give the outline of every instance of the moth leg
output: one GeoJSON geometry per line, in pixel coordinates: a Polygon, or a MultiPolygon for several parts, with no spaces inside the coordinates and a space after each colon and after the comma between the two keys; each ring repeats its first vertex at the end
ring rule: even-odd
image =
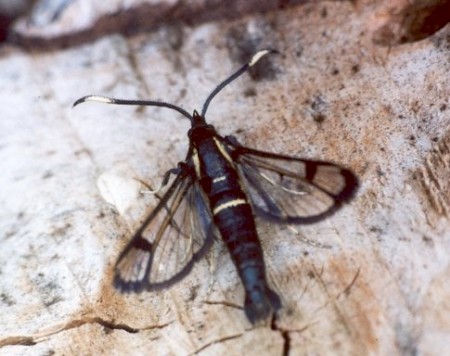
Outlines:
{"type": "Polygon", "coordinates": [[[147,189],[142,193],[152,194],[156,194],[161,191],[160,190],[166,186],[169,180],[171,175],[177,175],[181,173],[184,168],[181,167],[181,164],[179,167],[173,168],[169,170],[164,174],[162,182],[159,188],[155,189],[154,189],[148,184],[140,180],[139,180],[147,189]]]}

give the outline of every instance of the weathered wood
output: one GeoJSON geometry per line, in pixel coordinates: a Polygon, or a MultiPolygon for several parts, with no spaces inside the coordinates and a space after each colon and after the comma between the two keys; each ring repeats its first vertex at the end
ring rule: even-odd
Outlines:
{"type": "Polygon", "coordinates": [[[30,55],[8,45],[0,52],[0,161],[2,165],[0,209],[0,321],[0,354],[125,354],[200,355],[243,354],[249,355],[306,354],[443,354],[450,338],[449,287],[450,202],[449,169],[450,133],[449,26],[421,41],[386,48],[374,42],[384,5],[366,2],[354,6],[349,2],[320,2],[222,22],[218,21],[193,27],[162,26],[151,32],[127,38],[115,35],[69,49],[30,55]],[[283,297],[284,307],[271,326],[253,328],[242,311],[243,290],[225,249],[218,249],[215,269],[211,268],[213,256],[199,264],[187,278],[166,292],[122,296],[111,287],[112,266],[121,248],[156,201],[150,196],[141,194],[137,178],[157,187],[164,172],[185,157],[188,121],[165,109],[123,107],[88,103],[71,110],[73,100],[90,93],[126,98],[152,98],[177,103],[189,111],[200,107],[207,94],[257,48],[276,47],[284,55],[271,58],[263,71],[239,79],[212,102],[207,118],[223,134],[233,134],[250,147],[312,158],[332,160],[352,168],[361,179],[362,186],[354,202],[323,223],[298,228],[302,236],[333,246],[330,250],[304,244],[290,229],[259,222],[271,283],[283,297]],[[96,185],[99,177],[106,177],[114,205],[104,202],[96,185]]]}

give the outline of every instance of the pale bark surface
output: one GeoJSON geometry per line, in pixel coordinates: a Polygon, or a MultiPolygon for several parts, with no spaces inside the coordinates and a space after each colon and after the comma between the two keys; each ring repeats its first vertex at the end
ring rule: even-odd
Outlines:
{"type": "Polygon", "coordinates": [[[450,102],[450,30],[448,26],[420,41],[400,41],[382,25],[395,18],[408,1],[388,2],[399,7],[395,11],[382,2],[320,2],[240,16],[228,21],[204,21],[195,27],[174,23],[126,38],[118,34],[66,49],[31,53],[9,45],[0,51],[0,159],[2,170],[0,177],[0,321],[0,355],[142,354],[163,355],[256,355],[309,354],[372,355],[445,354],[450,338],[450,102]],[[164,109],[126,107],[87,103],[72,110],[71,104],[82,95],[99,94],[123,98],[165,99],[190,111],[200,108],[208,93],[256,50],[267,47],[277,48],[284,55],[271,57],[256,75],[241,77],[213,101],[207,117],[222,135],[232,134],[249,147],[304,157],[330,160],[352,168],[362,181],[356,199],[336,215],[319,224],[298,228],[303,237],[333,246],[329,249],[306,245],[287,228],[258,222],[272,285],[283,298],[284,307],[271,326],[253,328],[242,311],[243,290],[228,255],[220,246],[183,281],[165,292],[121,295],[111,287],[114,260],[156,200],[141,193],[135,177],[158,187],[164,172],[186,156],[188,122],[175,113],[164,109]],[[107,189],[112,205],[102,198],[97,183],[100,176],[107,189]]]}

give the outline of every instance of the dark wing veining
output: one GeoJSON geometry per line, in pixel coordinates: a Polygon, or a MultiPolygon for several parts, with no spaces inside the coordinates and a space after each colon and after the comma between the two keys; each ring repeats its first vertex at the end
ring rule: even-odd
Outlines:
{"type": "Polygon", "coordinates": [[[349,170],[329,162],[308,160],[254,150],[241,146],[232,147],[232,156],[236,160],[239,174],[257,215],[275,222],[293,224],[307,224],[316,222],[329,216],[338,210],[342,205],[353,197],[358,187],[358,181],[355,175],[349,170]]]}
{"type": "Polygon", "coordinates": [[[125,292],[137,292],[145,289],[147,290],[162,289],[170,286],[180,280],[189,273],[195,262],[207,252],[214,239],[215,230],[207,200],[198,183],[191,175],[180,173],[174,180],[170,187],[157,206],[145,221],[120,256],[115,267],[114,285],[119,289],[125,292]]]}

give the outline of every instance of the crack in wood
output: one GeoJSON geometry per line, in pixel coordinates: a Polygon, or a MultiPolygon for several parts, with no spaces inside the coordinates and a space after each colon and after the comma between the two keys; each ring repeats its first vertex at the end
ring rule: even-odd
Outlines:
{"type": "Polygon", "coordinates": [[[291,343],[291,338],[288,330],[283,329],[278,327],[276,324],[277,318],[275,314],[272,319],[271,326],[271,330],[279,332],[283,340],[283,348],[282,355],[284,356],[288,356],[290,351],[291,343]]]}
{"type": "Polygon", "coordinates": [[[140,331],[156,329],[163,329],[172,323],[168,323],[159,325],[153,325],[141,328],[135,328],[123,323],[119,323],[117,324],[111,321],[105,320],[99,317],[85,317],[87,318],[78,319],[71,321],[61,327],[56,327],[56,330],[53,330],[29,336],[12,336],[0,340],[0,347],[17,345],[28,346],[32,346],[47,339],[47,338],[65,331],[80,327],[87,324],[97,324],[105,328],[112,330],[122,330],[128,333],[133,334],[139,333],[140,331]]]}
{"type": "Polygon", "coordinates": [[[204,301],[205,304],[210,305],[221,305],[227,307],[233,308],[236,309],[243,310],[242,306],[238,305],[237,304],[225,301],[204,301]]]}
{"type": "Polygon", "coordinates": [[[194,355],[196,355],[208,348],[214,345],[231,340],[242,337],[243,334],[241,332],[240,334],[234,335],[229,336],[218,339],[204,345],[189,355],[189,356],[194,355]]]}

